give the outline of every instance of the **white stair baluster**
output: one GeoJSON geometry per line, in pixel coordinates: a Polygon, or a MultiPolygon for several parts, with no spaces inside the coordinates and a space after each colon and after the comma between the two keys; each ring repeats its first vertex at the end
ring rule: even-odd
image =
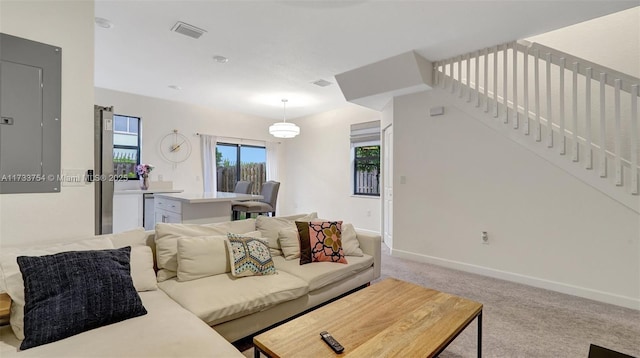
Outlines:
{"type": "Polygon", "coordinates": [[[523,68],[523,95],[524,99],[523,103],[524,107],[523,128],[524,126],[523,131],[525,135],[530,135],[529,106],[529,92],[528,94],[529,87],[528,83],[529,73],[529,66],[528,62],[529,56],[529,48],[524,46],[524,50],[523,55],[524,55],[523,68]]]}
{"type": "Polygon", "coordinates": [[[517,71],[518,55],[517,43],[514,43],[513,52],[513,110],[514,113],[513,118],[513,128],[518,130],[519,126],[518,104],[517,89],[517,79],[518,75],[517,71]]]}
{"type": "Polygon", "coordinates": [[[479,107],[481,99],[480,100],[479,79],[479,60],[480,54],[478,50],[475,54],[475,83],[476,103],[476,107],[479,107]]]}
{"type": "Polygon", "coordinates": [[[592,169],[592,144],[591,111],[591,90],[592,68],[586,68],[585,72],[585,133],[586,146],[585,157],[585,169],[592,169]]]}
{"type": "Polygon", "coordinates": [[[467,102],[471,102],[472,98],[471,82],[470,61],[471,57],[469,53],[468,53],[466,57],[466,77],[467,97],[467,102]]]}
{"type": "Polygon", "coordinates": [[[458,74],[458,82],[459,98],[462,98],[463,94],[462,74],[461,66],[463,59],[463,58],[461,55],[458,60],[457,66],[458,74]]]}
{"type": "Polygon", "coordinates": [[[578,119],[577,92],[577,76],[579,68],[579,64],[576,62],[573,63],[572,100],[572,160],[577,163],[579,159],[579,153],[578,130],[578,119]]]}
{"type": "Polygon", "coordinates": [[[566,143],[565,122],[565,118],[564,98],[565,100],[564,81],[565,58],[560,58],[560,73],[559,77],[560,81],[559,97],[560,101],[559,104],[560,112],[559,116],[560,138],[560,154],[563,155],[566,153],[566,143]]]}
{"type": "Polygon", "coordinates": [[[638,150],[638,112],[638,106],[639,84],[631,85],[631,129],[632,133],[631,136],[631,193],[635,195],[639,195],[638,180],[638,169],[639,165],[638,150]]]}
{"type": "Polygon", "coordinates": [[[454,71],[454,64],[456,63],[456,59],[454,58],[452,58],[450,63],[451,81],[451,86],[450,90],[452,94],[455,93],[456,88],[457,84],[456,83],[456,79],[454,71]]]}
{"type": "Polygon", "coordinates": [[[493,87],[493,93],[494,113],[493,115],[496,119],[498,116],[498,90],[497,86],[498,80],[498,60],[497,62],[498,56],[498,47],[497,45],[494,49],[493,56],[493,72],[494,76],[493,87]]]}
{"type": "Polygon", "coordinates": [[[535,104],[535,140],[540,143],[541,140],[541,132],[540,109],[540,103],[539,66],[539,50],[535,48],[534,53],[534,78],[535,98],[534,96],[535,104]]]}
{"type": "Polygon", "coordinates": [[[605,95],[606,73],[600,73],[600,136],[599,140],[600,150],[600,156],[599,173],[601,177],[607,177],[607,164],[606,141],[606,126],[605,95]]]}
{"type": "Polygon", "coordinates": [[[615,79],[615,87],[614,85],[615,92],[614,99],[615,117],[614,136],[615,140],[614,144],[615,148],[615,155],[614,159],[615,171],[615,183],[618,187],[622,185],[622,163],[621,159],[622,155],[621,150],[621,122],[620,99],[620,95],[621,79],[615,79]]]}
{"type": "Polygon", "coordinates": [[[450,86],[449,88],[453,94],[454,81],[454,77],[453,70],[454,70],[453,63],[453,59],[449,59],[448,63],[449,73],[449,80],[450,86]]]}
{"type": "Polygon", "coordinates": [[[483,74],[484,82],[483,80],[484,87],[485,107],[484,112],[488,112],[489,110],[489,96],[488,92],[489,88],[488,78],[489,80],[488,65],[488,48],[485,48],[484,51],[484,76],[483,74]]]}
{"type": "Polygon", "coordinates": [[[547,122],[547,147],[552,149],[553,145],[553,124],[552,117],[551,86],[551,70],[552,56],[549,52],[546,55],[546,90],[547,122]]]}
{"type": "Polygon", "coordinates": [[[507,85],[508,81],[507,72],[508,74],[507,57],[507,53],[508,45],[504,43],[503,48],[503,93],[504,115],[504,123],[507,124],[508,122],[508,87],[507,85]]]}

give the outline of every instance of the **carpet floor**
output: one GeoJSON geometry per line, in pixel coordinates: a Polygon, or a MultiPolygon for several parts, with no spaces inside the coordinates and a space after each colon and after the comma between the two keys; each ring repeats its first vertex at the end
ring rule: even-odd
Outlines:
{"type": "MultiPolygon", "coordinates": [[[[382,275],[378,281],[390,277],[396,278],[477,301],[483,304],[483,356],[506,358],[528,357],[543,358],[587,358],[590,344],[594,344],[640,358],[640,311],[620,307],[538,288],[427,264],[390,256],[388,248],[383,244],[382,255],[382,275]]],[[[450,345],[439,357],[448,358],[476,357],[477,349],[477,324],[473,321],[450,345]]],[[[247,349],[242,351],[246,357],[252,357],[253,349],[247,349]]]]}

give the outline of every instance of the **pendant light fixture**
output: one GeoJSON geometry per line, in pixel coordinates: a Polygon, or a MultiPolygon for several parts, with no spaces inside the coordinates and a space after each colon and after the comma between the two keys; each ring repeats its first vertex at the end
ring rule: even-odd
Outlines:
{"type": "Polygon", "coordinates": [[[275,123],[269,127],[269,133],[275,137],[280,138],[292,138],[296,136],[300,133],[300,128],[293,123],[286,123],[286,103],[289,101],[286,99],[282,99],[283,105],[283,122],[275,123]]]}

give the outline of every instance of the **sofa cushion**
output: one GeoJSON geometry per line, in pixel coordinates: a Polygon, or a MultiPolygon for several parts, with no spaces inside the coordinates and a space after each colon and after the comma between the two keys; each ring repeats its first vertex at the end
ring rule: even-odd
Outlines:
{"type": "Polygon", "coordinates": [[[272,256],[283,255],[278,242],[278,235],[279,231],[287,228],[296,229],[294,219],[301,221],[309,221],[317,218],[317,213],[314,212],[303,216],[295,215],[287,217],[278,217],[258,216],[256,219],[256,229],[262,233],[262,237],[268,240],[270,249],[272,256]]]}
{"type": "Polygon", "coordinates": [[[197,316],[209,325],[213,325],[228,321],[260,311],[283,302],[295,299],[308,293],[308,285],[304,280],[285,272],[279,272],[274,275],[245,277],[238,279],[229,274],[223,274],[206,277],[197,280],[181,282],[174,278],[159,283],[159,288],[164,291],[174,300],[197,316]]]}
{"type": "Polygon", "coordinates": [[[131,251],[130,264],[131,276],[134,286],[138,292],[153,290],[157,290],[157,283],[156,274],[153,265],[153,254],[151,248],[147,246],[132,246],[131,251]]]}
{"type": "Polygon", "coordinates": [[[253,219],[243,220],[201,225],[193,224],[177,224],[157,223],[155,229],[156,233],[155,237],[157,266],[159,270],[157,274],[158,281],[162,281],[177,276],[178,265],[177,256],[177,242],[179,238],[185,237],[204,236],[225,235],[228,233],[242,234],[256,230],[255,225],[257,220],[253,219]]]}
{"type": "Polygon", "coordinates": [[[187,281],[217,274],[222,274],[230,272],[230,264],[225,243],[226,235],[216,235],[214,236],[207,236],[185,237],[177,241],[178,249],[177,253],[178,265],[177,277],[179,281],[187,281]]]}
{"type": "Polygon", "coordinates": [[[0,357],[6,358],[55,357],[75,358],[104,357],[234,357],[245,357],[218,333],[166,295],[162,290],[138,293],[148,313],[138,317],[78,334],[70,338],[18,352],[20,342],[14,335],[9,326],[0,327],[0,357]]]}
{"type": "Polygon", "coordinates": [[[25,337],[19,349],[24,350],[63,339],[89,330],[146,314],[140,298],[134,287],[130,272],[130,246],[118,249],[79,251],[74,251],[42,256],[18,256],[17,261],[24,279],[25,293],[24,326],[25,337]]]}
{"type": "Polygon", "coordinates": [[[231,268],[231,274],[236,277],[258,276],[275,274],[276,272],[267,242],[255,237],[232,234],[228,234],[226,242],[231,268]]]}
{"type": "Polygon", "coordinates": [[[309,291],[313,291],[351,276],[357,273],[365,270],[372,266],[374,261],[372,256],[364,254],[362,257],[349,257],[349,264],[339,265],[329,262],[316,262],[304,265],[301,265],[295,260],[290,261],[281,256],[272,258],[279,273],[287,273],[300,278],[309,284],[309,291]]]}
{"type": "Polygon", "coordinates": [[[23,248],[11,248],[3,247],[0,256],[0,266],[2,273],[2,278],[3,289],[8,293],[12,300],[10,319],[10,323],[13,330],[18,339],[24,339],[23,324],[24,302],[24,282],[17,261],[17,256],[39,256],[68,251],[97,250],[114,248],[111,241],[102,237],[86,239],[68,243],[50,244],[46,246],[23,248]]]}
{"type": "Polygon", "coordinates": [[[282,251],[283,255],[286,260],[292,260],[300,257],[300,250],[299,235],[297,229],[291,228],[287,228],[279,231],[278,236],[278,242],[282,251]]]}
{"type": "MultiPolygon", "coordinates": [[[[227,237],[223,235],[217,235],[214,236],[183,237],[178,240],[178,267],[177,276],[179,281],[187,281],[213,275],[231,272],[230,260],[226,243],[227,237]]],[[[262,234],[258,231],[253,231],[243,235],[256,238],[260,238],[262,234]]]]}
{"type": "Polygon", "coordinates": [[[358,239],[357,238],[357,234],[353,225],[349,223],[342,225],[342,245],[344,252],[345,256],[363,256],[363,252],[360,248],[358,239]]]}

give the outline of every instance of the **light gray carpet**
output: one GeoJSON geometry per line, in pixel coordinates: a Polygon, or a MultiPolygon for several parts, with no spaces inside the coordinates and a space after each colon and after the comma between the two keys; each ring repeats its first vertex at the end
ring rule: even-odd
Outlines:
{"type": "MultiPolygon", "coordinates": [[[[382,255],[382,274],[380,280],[392,277],[463,297],[483,303],[483,356],[505,358],[528,357],[543,358],[586,358],[591,343],[640,358],[640,311],[619,307],[533,287],[449,269],[429,264],[415,262],[390,256],[388,248],[383,244],[382,255]]],[[[442,358],[477,357],[477,324],[475,320],[458,336],[440,356],[442,358]]],[[[252,357],[253,349],[243,351],[246,357],[252,357]]]]}
{"type": "MultiPolygon", "coordinates": [[[[389,255],[389,250],[383,244],[382,271],[381,279],[393,277],[477,301],[483,304],[483,357],[587,357],[590,343],[596,344],[640,358],[640,311],[620,307],[506,281],[397,258],[389,255]]],[[[440,356],[444,358],[463,357],[476,357],[477,324],[474,322],[458,336],[440,356]]]]}

